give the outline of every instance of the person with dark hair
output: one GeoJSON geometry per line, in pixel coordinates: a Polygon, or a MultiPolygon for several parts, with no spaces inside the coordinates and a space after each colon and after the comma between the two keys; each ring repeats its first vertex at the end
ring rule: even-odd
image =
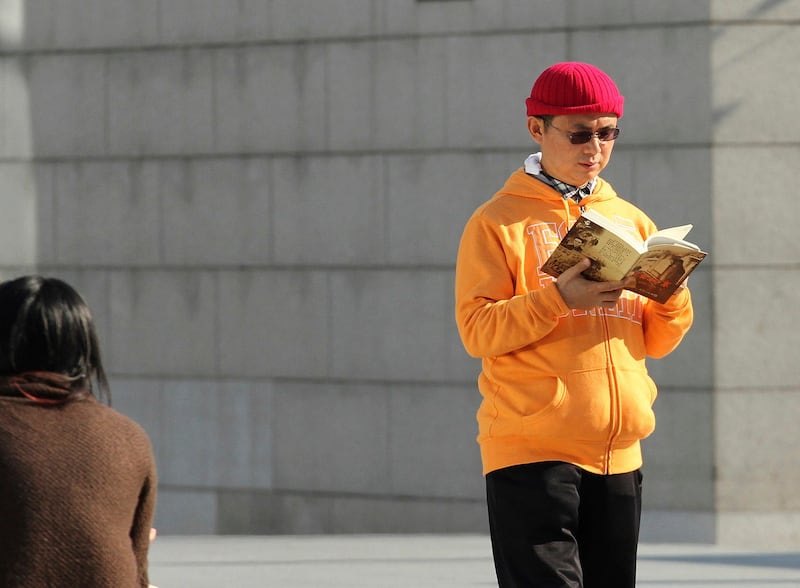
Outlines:
{"type": "Polygon", "coordinates": [[[0,554],[0,585],[4,588],[68,587],[95,588],[148,587],[148,555],[156,498],[157,478],[153,449],[143,428],[108,405],[110,396],[93,319],[87,304],[71,286],[55,278],[27,276],[0,283],[0,554]]]}
{"type": "Polygon", "coordinates": [[[614,81],[603,71],[588,63],[566,62],[551,65],[538,76],[526,101],[528,133],[542,150],[529,156],[492,198],[478,208],[466,224],[460,243],[455,274],[455,318],[466,352],[483,360],[478,386],[483,398],[477,416],[493,554],[499,585],[503,588],[634,588],[642,487],[640,442],[654,430],[656,386],[646,370],[645,357],[663,357],[677,347],[693,321],[690,291],[683,286],[663,305],[626,290],[624,281],[596,282],[582,275],[591,265],[586,257],[554,279],[540,268],[584,209],[593,209],[629,227],[643,239],[657,230],[642,210],[622,198],[599,176],[609,163],[623,113],[624,98],[614,81]]]}

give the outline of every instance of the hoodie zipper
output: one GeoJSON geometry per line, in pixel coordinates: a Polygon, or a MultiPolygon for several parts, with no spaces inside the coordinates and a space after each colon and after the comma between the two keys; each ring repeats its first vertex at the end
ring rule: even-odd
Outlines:
{"type": "MultiPolygon", "coordinates": [[[[611,351],[608,320],[605,314],[597,311],[603,331],[607,373],[609,384],[609,408],[610,414],[609,433],[603,465],[604,474],[609,476],[611,469],[611,463],[613,447],[615,441],[621,433],[621,410],[618,384],[611,351]]],[[[571,227],[570,199],[565,199],[565,208],[567,216],[567,226],[571,227]]],[[[586,211],[586,206],[578,204],[579,215],[586,211]]]]}
{"type": "Polygon", "coordinates": [[[611,471],[611,462],[614,443],[621,433],[621,427],[622,423],[619,388],[611,350],[607,316],[603,314],[600,318],[602,323],[604,335],[604,344],[606,355],[606,366],[609,385],[609,408],[610,412],[609,435],[606,450],[604,469],[607,476],[611,471]]]}

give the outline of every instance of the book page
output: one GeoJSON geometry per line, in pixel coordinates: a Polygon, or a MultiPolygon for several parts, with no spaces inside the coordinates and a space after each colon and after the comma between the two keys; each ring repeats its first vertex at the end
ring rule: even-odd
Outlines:
{"type": "Polygon", "coordinates": [[[623,241],[638,252],[642,252],[646,251],[646,247],[643,241],[637,235],[633,233],[627,228],[619,224],[612,221],[600,213],[593,209],[588,209],[582,212],[582,217],[589,220],[610,232],[623,241]]]}
{"type": "Polygon", "coordinates": [[[699,250],[699,247],[693,243],[685,240],[685,237],[694,226],[690,224],[659,230],[652,235],[645,241],[645,245],[649,248],[655,245],[670,244],[679,244],[691,249],[699,250]]]}

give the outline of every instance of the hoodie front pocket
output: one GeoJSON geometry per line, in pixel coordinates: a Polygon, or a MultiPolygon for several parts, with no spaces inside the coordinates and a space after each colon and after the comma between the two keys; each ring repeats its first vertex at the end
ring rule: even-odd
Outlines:
{"type": "Polygon", "coordinates": [[[514,390],[513,395],[510,389],[492,385],[493,393],[487,394],[478,412],[478,420],[485,425],[492,424],[485,432],[495,435],[500,434],[526,434],[526,423],[535,423],[547,419],[550,414],[559,410],[565,396],[564,381],[556,376],[529,378],[524,386],[514,390]]]}
{"type": "Polygon", "coordinates": [[[607,368],[571,372],[564,378],[562,399],[549,410],[523,419],[523,429],[526,434],[595,442],[606,441],[612,433],[612,426],[623,439],[641,439],[650,434],[655,426],[652,404],[656,395],[655,385],[646,373],[638,370],[622,370],[615,373],[613,384],[607,368]]]}
{"type": "Polygon", "coordinates": [[[593,369],[568,374],[565,379],[559,379],[563,390],[560,402],[551,408],[558,409],[523,418],[524,433],[531,435],[596,441],[605,439],[610,431],[611,419],[611,387],[606,369],[593,369]]]}
{"type": "Polygon", "coordinates": [[[544,418],[553,411],[560,410],[566,395],[566,387],[563,379],[556,376],[548,376],[529,380],[524,388],[526,393],[516,401],[515,411],[527,421],[536,421],[544,418]]]}

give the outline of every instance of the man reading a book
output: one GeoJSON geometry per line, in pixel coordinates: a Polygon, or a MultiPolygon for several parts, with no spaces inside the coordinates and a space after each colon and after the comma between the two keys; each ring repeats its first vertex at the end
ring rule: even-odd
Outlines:
{"type": "Polygon", "coordinates": [[[624,99],[614,81],[603,71],[587,63],[567,62],[548,66],[535,81],[527,105],[527,128],[540,151],[529,156],[494,196],[477,209],[464,228],[456,265],[456,322],[466,351],[483,360],[478,383],[483,399],[477,414],[495,568],[500,587],[634,588],[641,503],[641,440],[653,432],[656,388],[645,367],[645,357],[663,357],[676,348],[692,323],[693,313],[689,289],[681,288],[662,304],[624,289],[623,281],[599,282],[582,277],[590,262],[584,258],[555,279],[539,269],[584,209],[593,209],[630,227],[644,239],[657,230],[655,224],[637,207],[620,197],[600,175],[609,162],[623,114],[624,99]]]}

